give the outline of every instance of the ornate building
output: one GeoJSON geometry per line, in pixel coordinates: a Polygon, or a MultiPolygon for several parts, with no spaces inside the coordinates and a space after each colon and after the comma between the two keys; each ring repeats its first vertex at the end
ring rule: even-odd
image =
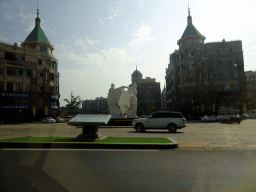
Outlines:
{"type": "Polygon", "coordinates": [[[160,83],[155,81],[155,78],[146,77],[145,79],[142,78],[142,74],[141,72],[137,70],[137,66],[136,69],[131,76],[132,76],[132,84],[136,83],[137,85],[137,92],[138,90],[137,97],[137,114],[138,116],[143,115],[148,115],[153,112],[159,110],[161,110],[161,96],[160,83]]]}
{"type": "Polygon", "coordinates": [[[244,66],[242,45],[242,41],[225,41],[224,38],[221,42],[205,43],[206,38],[200,33],[192,23],[192,18],[189,10],[187,20],[187,26],[182,36],[178,41],[179,49],[170,54],[170,62],[166,71],[166,80],[167,102],[168,110],[179,111],[186,115],[191,114],[196,115],[226,113],[242,113],[244,107],[246,102],[246,91],[244,71],[244,66]]]}
{"type": "Polygon", "coordinates": [[[23,43],[19,47],[16,42],[12,45],[0,42],[0,98],[0,111],[2,115],[1,118],[7,121],[13,121],[16,119],[23,120],[40,119],[47,115],[57,117],[59,105],[59,83],[58,62],[52,53],[54,49],[41,28],[39,14],[37,11],[37,16],[35,20],[35,27],[23,43]]]}

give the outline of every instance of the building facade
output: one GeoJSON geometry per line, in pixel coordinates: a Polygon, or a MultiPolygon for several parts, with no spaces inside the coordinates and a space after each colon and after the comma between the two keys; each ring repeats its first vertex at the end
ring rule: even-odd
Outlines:
{"type": "Polygon", "coordinates": [[[246,84],[248,97],[251,96],[256,100],[256,71],[247,71],[245,72],[246,80],[246,84]]]}
{"type": "Polygon", "coordinates": [[[161,110],[161,96],[160,83],[155,81],[155,78],[146,77],[144,80],[142,77],[142,73],[136,69],[131,76],[132,76],[132,84],[136,83],[137,85],[137,114],[138,116],[143,115],[148,115],[153,112],[156,111],[161,110]]]}
{"type": "Polygon", "coordinates": [[[54,49],[41,28],[40,23],[39,13],[37,13],[37,17],[35,20],[35,27],[33,30],[21,45],[19,47],[16,42],[14,45],[0,42],[0,110],[3,119],[13,121],[11,120],[20,119],[24,121],[35,119],[40,119],[46,116],[51,116],[55,117],[58,115],[59,101],[59,83],[58,62],[52,53],[54,49]]]}
{"type": "Polygon", "coordinates": [[[187,18],[187,26],[182,36],[178,41],[179,49],[170,54],[170,62],[166,71],[166,82],[167,106],[168,110],[177,111],[182,112],[185,116],[189,114],[197,115],[225,113],[242,113],[246,103],[246,92],[243,55],[242,45],[242,41],[225,41],[224,39],[220,42],[206,43],[204,42],[206,38],[196,29],[192,23],[192,18],[189,10],[189,14],[187,18]]]}
{"type": "Polygon", "coordinates": [[[107,99],[102,97],[98,97],[94,100],[83,100],[82,103],[82,110],[84,113],[88,113],[101,114],[107,113],[108,109],[107,99]]]}
{"type": "Polygon", "coordinates": [[[166,90],[165,85],[161,94],[161,109],[162,111],[166,111],[167,110],[166,95],[166,90]]]}

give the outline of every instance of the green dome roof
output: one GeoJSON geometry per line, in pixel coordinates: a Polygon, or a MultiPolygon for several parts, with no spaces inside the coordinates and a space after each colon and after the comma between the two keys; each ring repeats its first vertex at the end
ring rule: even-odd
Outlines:
{"type": "Polygon", "coordinates": [[[26,39],[25,42],[34,41],[45,43],[51,45],[50,41],[48,39],[44,33],[40,25],[40,18],[38,17],[39,13],[37,13],[37,18],[35,18],[35,27],[26,39]]]}
{"type": "Polygon", "coordinates": [[[182,38],[193,35],[201,35],[202,37],[202,35],[196,28],[192,23],[188,23],[186,28],[181,38],[182,38]]]}
{"type": "Polygon", "coordinates": [[[25,41],[35,41],[49,44],[50,46],[51,44],[41,28],[42,27],[35,26],[35,27],[26,39],[25,41]]]}
{"type": "Polygon", "coordinates": [[[184,38],[188,36],[194,35],[198,35],[202,36],[201,34],[192,23],[192,17],[190,15],[190,10],[189,8],[188,14],[189,14],[187,18],[187,26],[181,38],[184,38]]]}
{"type": "Polygon", "coordinates": [[[141,72],[137,70],[137,66],[136,69],[131,76],[133,77],[131,78],[142,78],[142,73],[141,72]]]}

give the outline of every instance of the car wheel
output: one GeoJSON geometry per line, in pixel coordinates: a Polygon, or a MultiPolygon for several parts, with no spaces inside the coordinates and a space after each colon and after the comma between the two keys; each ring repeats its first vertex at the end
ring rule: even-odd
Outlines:
{"type": "Polygon", "coordinates": [[[135,125],[135,130],[138,132],[143,132],[144,130],[144,126],[140,123],[135,125]]]}
{"type": "Polygon", "coordinates": [[[170,124],[169,126],[168,124],[168,129],[170,133],[172,133],[176,132],[177,128],[175,124],[170,124]]]}

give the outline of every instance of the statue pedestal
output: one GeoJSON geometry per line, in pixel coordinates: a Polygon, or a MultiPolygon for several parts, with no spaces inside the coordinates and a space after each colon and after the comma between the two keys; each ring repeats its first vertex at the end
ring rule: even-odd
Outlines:
{"type": "Polygon", "coordinates": [[[92,141],[103,136],[102,135],[98,133],[98,126],[108,125],[107,124],[112,116],[110,115],[90,115],[80,114],[71,119],[68,124],[71,125],[75,126],[79,128],[82,128],[82,134],[76,137],[76,140],[83,141],[92,141]]]}

